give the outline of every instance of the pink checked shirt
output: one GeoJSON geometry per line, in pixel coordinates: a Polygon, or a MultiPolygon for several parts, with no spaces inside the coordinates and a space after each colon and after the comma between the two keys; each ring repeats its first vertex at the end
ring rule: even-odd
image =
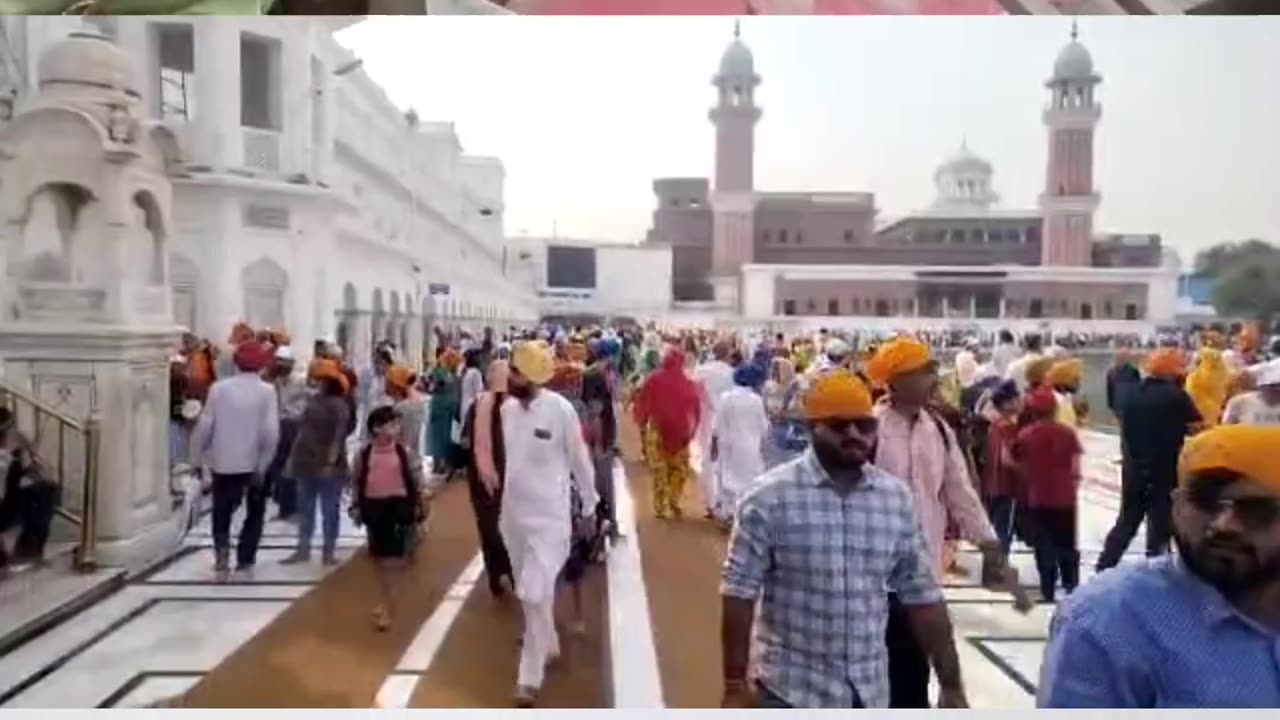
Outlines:
{"type": "Polygon", "coordinates": [[[944,421],[936,422],[922,412],[914,421],[884,403],[874,410],[879,423],[875,464],[889,473],[906,481],[912,491],[931,560],[938,579],[943,576],[943,547],[949,518],[955,523],[962,538],[975,543],[994,540],[996,536],[969,476],[968,466],[954,434],[944,421]],[[950,453],[939,429],[949,435],[950,453]]]}

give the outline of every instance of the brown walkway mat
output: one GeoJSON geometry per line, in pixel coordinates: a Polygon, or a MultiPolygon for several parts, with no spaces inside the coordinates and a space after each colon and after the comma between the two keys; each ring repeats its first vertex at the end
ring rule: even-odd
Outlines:
{"type": "Polygon", "coordinates": [[[632,495],[645,584],[665,705],[670,708],[719,708],[722,691],[719,576],[728,541],[713,521],[701,518],[705,506],[699,494],[695,474],[690,477],[681,502],[684,520],[657,521],[652,510],[650,473],[644,464],[634,459],[640,456],[638,434],[629,418],[622,423],[621,433],[628,483],[632,495]]]}
{"type": "MultiPolygon", "coordinates": [[[[408,707],[428,708],[512,708],[519,650],[518,641],[521,624],[519,602],[510,596],[500,601],[492,597],[485,583],[478,583],[469,595],[435,659],[413,692],[408,707]]],[[[563,585],[558,593],[556,613],[562,657],[548,667],[538,706],[544,708],[607,708],[606,681],[609,672],[607,638],[608,626],[607,573],[604,565],[589,567],[582,581],[582,600],[585,634],[577,636],[568,633],[573,619],[571,592],[563,585]]]]}
{"type": "Polygon", "coordinates": [[[405,601],[391,630],[381,634],[372,629],[372,612],[378,597],[373,572],[362,551],[301,598],[219,665],[185,695],[182,705],[193,708],[372,708],[376,694],[418,630],[478,550],[476,531],[465,482],[447,485],[433,505],[429,531],[405,580],[405,601]]]}

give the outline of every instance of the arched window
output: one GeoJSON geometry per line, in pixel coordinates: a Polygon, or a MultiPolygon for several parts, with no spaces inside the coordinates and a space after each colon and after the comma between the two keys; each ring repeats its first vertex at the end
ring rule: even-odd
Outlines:
{"type": "Polygon", "coordinates": [[[245,321],[254,327],[286,328],[285,296],[288,285],[288,277],[286,271],[278,264],[267,258],[263,258],[243,268],[241,280],[244,293],[245,321]]]}
{"type": "Polygon", "coordinates": [[[193,333],[197,333],[197,306],[199,294],[198,269],[196,265],[184,256],[173,254],[170,258],[173,297],[172,308],[174,322],[193,333]]]}

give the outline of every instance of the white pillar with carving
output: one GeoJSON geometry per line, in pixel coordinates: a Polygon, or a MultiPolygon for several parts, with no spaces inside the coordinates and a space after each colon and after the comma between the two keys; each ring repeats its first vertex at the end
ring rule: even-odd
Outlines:
{"type": "Polygon", "coordinates": [[[0,225],[16,228],[18,241],[3,249],[12,253],[5,282],[7,311],[0,318],[0,349],[9,385],[78,423],[101,430],[87,451],[85,438],[73,431],[61,439],[78,453],[60,457],[59,443],[38,448],[49,459],[61,457],[62,509],[95,531],[81,552],[99,563],[137,567],[160,558],[177,546],[187,528],[185,511],[199,494],[197,486],[176,487],[168,456],[169,399],[168,360],[181,332],[171,318],[168,255],[172,234],[172,176],[182,171],[176,140],[166,128],[148,124],[129,58],[104,37],[80,32],[46,48],[39,60],[38,92],[24,100],[13,120],[0,131],[0,225]],[[37,268],[23,260],[23,243],[48,233],[63,234],[56,252],[37,268]],[[38,227],[25,208],[37,198],[70,213],[73,225],[38,227]],[[86,454],[96,469],[96,486],[86,479],[86,454]]]}

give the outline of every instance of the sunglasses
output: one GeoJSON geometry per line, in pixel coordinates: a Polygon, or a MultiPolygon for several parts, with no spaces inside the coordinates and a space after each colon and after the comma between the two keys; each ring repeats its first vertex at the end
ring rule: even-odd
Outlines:
{"type": "Polygon", "coordinates": [[[1280,520],[1280,498],[1261,496],[1249,496],[1230,498],[1222,497],[1220,491],[1214,487],[1206,489],[1192,489],[1184,492],[1185,497],[1195,508],[1209,516],[1214,518],[1229,509],[1244,528],[1255,531],[1268,529],[1280,520]]]}

